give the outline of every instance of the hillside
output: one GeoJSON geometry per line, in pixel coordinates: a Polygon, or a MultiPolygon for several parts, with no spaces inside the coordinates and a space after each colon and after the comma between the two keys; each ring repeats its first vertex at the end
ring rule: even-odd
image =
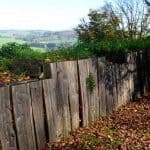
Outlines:
{"type": "Polygon", "coordinates": [[[8,42],[26,43],[30,45],[31,47],[43,49],[47,50],[47,51],[51,49],[55,49],[59,46],[64,43],[71,44],[75,43],[77,38],[75,32],[73,31],[56,31],[38,30],[0,30],[0,46],[8,42]]]}

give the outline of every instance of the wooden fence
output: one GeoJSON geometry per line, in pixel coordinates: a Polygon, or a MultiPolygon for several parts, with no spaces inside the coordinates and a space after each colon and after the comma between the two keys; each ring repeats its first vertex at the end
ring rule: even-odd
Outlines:
{"type": "Polygon", "coordinates": [[[43,80],[9,85],[0,87],[0,149],[7,150],[42,150],[47,142],[53,142],[58,140],[62,137],[66,136],[72,131],[82,126],[86,126],[94,122],[100,116],[106,115],[117,109],[121,106],[124,105],[136,97],[148,92],[150,88],[150,54],[140,53],[131,53],[127,55],[127,63],[123,64],[115,64],[107,63],[104,58],[93,58],[76,61],[70,61],[53,63],[49,64],[49,70],[51,70],[51,78],[43,80]],[[87,88],[87,78],[91,73],[95,82],[95,86],[92,92],[87,88]]]}

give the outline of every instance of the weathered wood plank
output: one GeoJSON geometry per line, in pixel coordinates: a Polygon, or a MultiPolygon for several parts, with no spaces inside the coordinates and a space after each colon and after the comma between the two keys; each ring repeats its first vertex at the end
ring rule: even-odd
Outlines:
{"type": "Polygon", "coordinates": [[[43,63],[43,79],[47,79],[52,77],[51,71],[51,67],[49,63],[43,63]]]}
{"type": "Polygon", "coordinates": [[[10,92],[9,87],[1,87],[0,90],[0,139],[1,143],[0,141],[2,148],[2,150],[15,150],[17,149],[16,142],[16,137],[15,132],[13,127],[13,123],[12,112],[11,113],[12,107],[10,101],[10,92]]]}
{"type": "Polygon", "coordinates": [[[22,84],[20,85],[12,86],[12,90],[13,108],[15,121],[17,133],[18,138],[19,150],[36,150],[36,146],[34,130],[33,119],[32,112],[31,99],[30,95],[29,84],[22,84]]]}
{"type": "Polygon", "coordinates": [[[78,80],[77,63],[77,61],[66,61],[68,62],[64,62],[64,74],[66,75],[68,84],[68,95],[70,106],[71,122],[71,124],[72,130],[77,129],[79,126],[79,95],[78,80]]]}
{"type": "Polygon", "coordinates": [[[83,122],[83,126],[87,126],[88,124],[93,122],[98,118],[99,114],[99,108],[98,93],[98,89],[97,80],[98,82],[97,75],[97,63],[98,65],[97,59],[86,59],[84,60],[79,60],[78,63],[79,69],[79,73],[81,93],[82,108],[83,122]],[[91,73],[94,78],[95,86],[92,92],[92,93],[87,89],[87,85],[86,80],[88,77],[90,73],[91,73]]]}
{"type": "Polygon", "coordinates": [[[132,67],[133,69],[132,60],[131,53],[128,53],[127,57],[128,69],[128,84],[129,94],[129,98],[130,102],[132,99],[133,85],[134,87],[133,79],[133,75],[132,74],[133,70],[132,67]]]}
{"type": "MultiPolygon", "coordinates": [[[[144,51],[143,53],[143,57],[144,69],[144,74],[143,78],[144,82],[144,87],[145,87],[143,95],[144,94],[145,94],[149,92],[150,90],[149,85],[149,81],[148,68],[149,68],[148,63],[148,56],[147,58],[148,54],[148,51],[144,51]]],[[[149,58],[150,58],[150,57],[149,56],[149,58]]]]}
{"type": "Polygon", "coordinates": [[[95,84],[95,86],[91,94],[88,89],[89,99],[89,106],[93,106],[93,107],[90,112],[91,113],[89,113],[91,117],[90,116],[90,121],[95,122],[98,118],[100,116],[99,111],[99,105],[98,90],[98,79],[97,74],[98,76],[98,59],[96,58],[92,58],[94,59],[90,59],[89,66],[89,74],[91,73],[93,76],[95,84]],[[91,101],[91,105],[90,103],[91,101]]]}
{"type": "Polygon", "coordinates": [[[116,71],[116,64],[113,64],[112,67],[112,90],[113,104],[113,110],[116,110],[117,94],[117,84],[116,71]]]}
{"type": "Polygon", "coordinates": [[[77,61],[67,61],[65,62],[59,62],[55,64],[51,64],[52,78],[55,79],[56,82],[58,78],[59,79],[62,80],[62,79],[66,80],[68,87],[68,102],[70,106],[71,124],[72,129],[75,129],[79,127],[79,101],[78,84],[78,78],[77,65],[77,61]]]}
{"type": "Polygon", "coordinates": [[[3,134],[0,133],[0,150],[8,150],[9,149],[8,146],[6,139],[5,139],[3,134]]]}
{"type": "Polygon", "coordinates": [[[134,88],[133,99],[135,99],[139,97],[140,97],[140,93],[139,86],[140,80],[138,72],[138,69],[139,65],[138,67],[139,63],[139,57],[137,52],[133,53],[132,54],[133,64],[134,68],[133,66],[134,70],[133,68],[134,72],[133,70],[134,85],[134,88]]]}
{"type": "Polygon", "coordinates": [[[122,80],[121,73],[121,68],[119,64],[116,64],[116,77],[117,85],[116,83],[117,91],[117,96],[116,109],[118,109],[122,104],[122,94],[121,81],[122,80]]]}
{"type": "Polygon", "coordinates": [[[51,76],[52,79],[56,79],[57,77],[57,63],[51,63],[49,64],[50,68],[51,76]]]}
{"type": "Polygon", "coordinates": [[[120,106],[125,105],[129,99],[128,92],[128,65],[126,64],[120,64],[120,95],[121,93],[120,97],[121,95],[120,99],[121,101],[120,106]]]}
{"type": "Polygon", "coordinates": [[[111,113],[113,110],[113,102],[114,104],[113,99],[113,85],[112,70],[112,65],[107,65],[106,70],[105,68],[104,79],[105,88],[106,100],[106,110],[107,114],[111,113]]]}
{"type": "Polygon", "coordinates": [[[64,80],[57,80],[57,82],[53,79],[48,79],[50,80],[45,80],[43,81],[44,97],[46,106],[46,110],[47,120],[49,132],[49,138],[50,142],[53,142],[60,139],[62,137],[66,136],[71,131],[69,106],[68,99],[68,89],[67,82],[64,80]]]}
{"type": "Polygon", "coordinates": [[[31,99],[33,111],[33,115],[35,127],[36,137],[38,150],[40,150],[44,149],[45,144],[47,141],[46,142],[46,137],[44,121],[44,110],[43,105],[44,107],[43,100],[42,89],[42,85],[40,81],[36,81],[38,82],[34,82],[30,83],[30,87],[31,99]]]}
{"type": "Polygon", "coordinates": [[[56,87],[55,81],[52,79],[46,79],[48,80],[43,80],[43,84],[44,96],[46,111],[46,115],[48,127],[49,139],[50,142],[54,142],[55,141],[61,136],[62,132],[61,115],[59,112],[57,104],[56,87]]]}
{"type": "Polygon", "coordinates": [[[69,135],[68,134],[71,130],[71,121],[70,114],[69,97],[69,92],[68,88],[69,89],[67,76],[64,72],[64,64],[63,62],[59,62],[58,64],[57,62],[57,79],[56,84],[57,92],[56,90],[57,94],[57,98],[58,106],[61,106],[59,107],[62,112],[59,113],[62,113],[63,123],[62,121],[63,125],[63,136],[69,135]]]}
{"type": "Polygon", "coordinates": [[[150,66],[149,68],[150,64],[150,51],[147,51],[146,54],[147,63],[146,64],[147,68],[147,72],[148,84],[148,93],[150,90],[150,66]]]}
{"type": "Polygon", "coordinates": [[[116,98],[114,102],[114,106],[116,111],[118,109],[118,105],[119,101],[118,103],[119,99],[119,93],[118,89],[119,91],[118,87],[119,73],[118,64],[115,64],[115,71],[116,85],[116,98]]]}
{"type": "Polygon", "coordinates": [[[99,89],[98,87],[99,91],[99,108],[100,114],[101,116],[105,116],[106,114],[106,96],[105,92],[106,94],[105,89],[105,84],[104,80],[105,70],[106,65],[105,64],[105,59],[103,56],[102,58],[98,58],[98,83],[99,89]]]}
{"type": "Polygon", "coordinates": [[[82,106],[81,105],[82,109],[82,120],[83,118],[82,122],[83,126],[87,126],[89,122],[89,115],[88,110],[89,112],[88,99],[87,92],[86,83],[86,79],[88,75],[88,70],[87,65],[88,61],[86,60],[79,60],[78,63],[79,73],[80,87],[82,106]]]}
{"type": "Polygon", "coordinates": [[[124,64],[122,67],[123,71],[124,69],[123,75],[123,79],[122,84],[123,82],[122,86],[123,92],[123,105],[127,104],[127,102],[128,102],[130,98],[129,95],[129,91],[128,80],[129,76],[128,71],[128,64],[124,64]]]}

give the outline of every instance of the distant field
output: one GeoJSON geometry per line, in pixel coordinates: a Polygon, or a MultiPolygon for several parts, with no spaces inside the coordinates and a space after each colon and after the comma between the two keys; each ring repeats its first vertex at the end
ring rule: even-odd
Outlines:
{"type": "MultiPolygon", "coordinates": [[[[44,44],[53,43],[51,44],[56,44],[56,48],[62,44],[67,43],[73,44],[78,40],[75,38],[73,39],[66,40],[68,39],[60,40],[55,40],[43,41],[40,43],[44,44]]],[[[18,40],[14,38],[9,37],[11,38],[7,37],[9,38],[4,37],[0,37],[0,47],[4,44],[11,42],[15,42],[19,44],[23,44],[27,42],[22,40],[18,40]]],[[[45,52],[47,50],[45,49],[40,47],[32,46],[31,47],[31,48],[37,51],[45,52]]]]}
{"type": "Polygon", "coordinates": [[[15,42],[20,44],[27,43],[25,41],[21,40],[17,40],[13,38],[4,38],[0,37],[0,47],[4,44],[11,42],[15,42]]]}
{"type": "Polygon", "coordinates": [[[54,40],[47,40],[40,42],[43,43],[54,43],[60,45],[58,44],[67,43],[72,43],[73,44],[77,42],[77,39],[75,38],[71,39],[66,39],[62,40],[58,39],[54,40]]]}
{"type": "Polygon", "coordinates": [[[41,52],[45,52],[46,50],[44,48],[32,47],[31,47],[33,50],[41,52]]]}

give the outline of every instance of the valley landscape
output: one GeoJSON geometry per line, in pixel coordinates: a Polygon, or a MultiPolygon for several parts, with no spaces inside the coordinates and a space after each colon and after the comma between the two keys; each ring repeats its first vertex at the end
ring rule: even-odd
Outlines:
{"type": "Polygon", "coordinates": [[[19,44],[23,44],[26,43],[31,47],[34,49],[42,51],[49,51],[53,49],[57,49],[58,47],[62,45],[73,44],[77,41],[77,37],[74,31],[69,30],[67,31],[57,31],[39,30],[0,30],[0,47],[4,44],[8,43],[9,42],[15,42],[19,44]]]}

